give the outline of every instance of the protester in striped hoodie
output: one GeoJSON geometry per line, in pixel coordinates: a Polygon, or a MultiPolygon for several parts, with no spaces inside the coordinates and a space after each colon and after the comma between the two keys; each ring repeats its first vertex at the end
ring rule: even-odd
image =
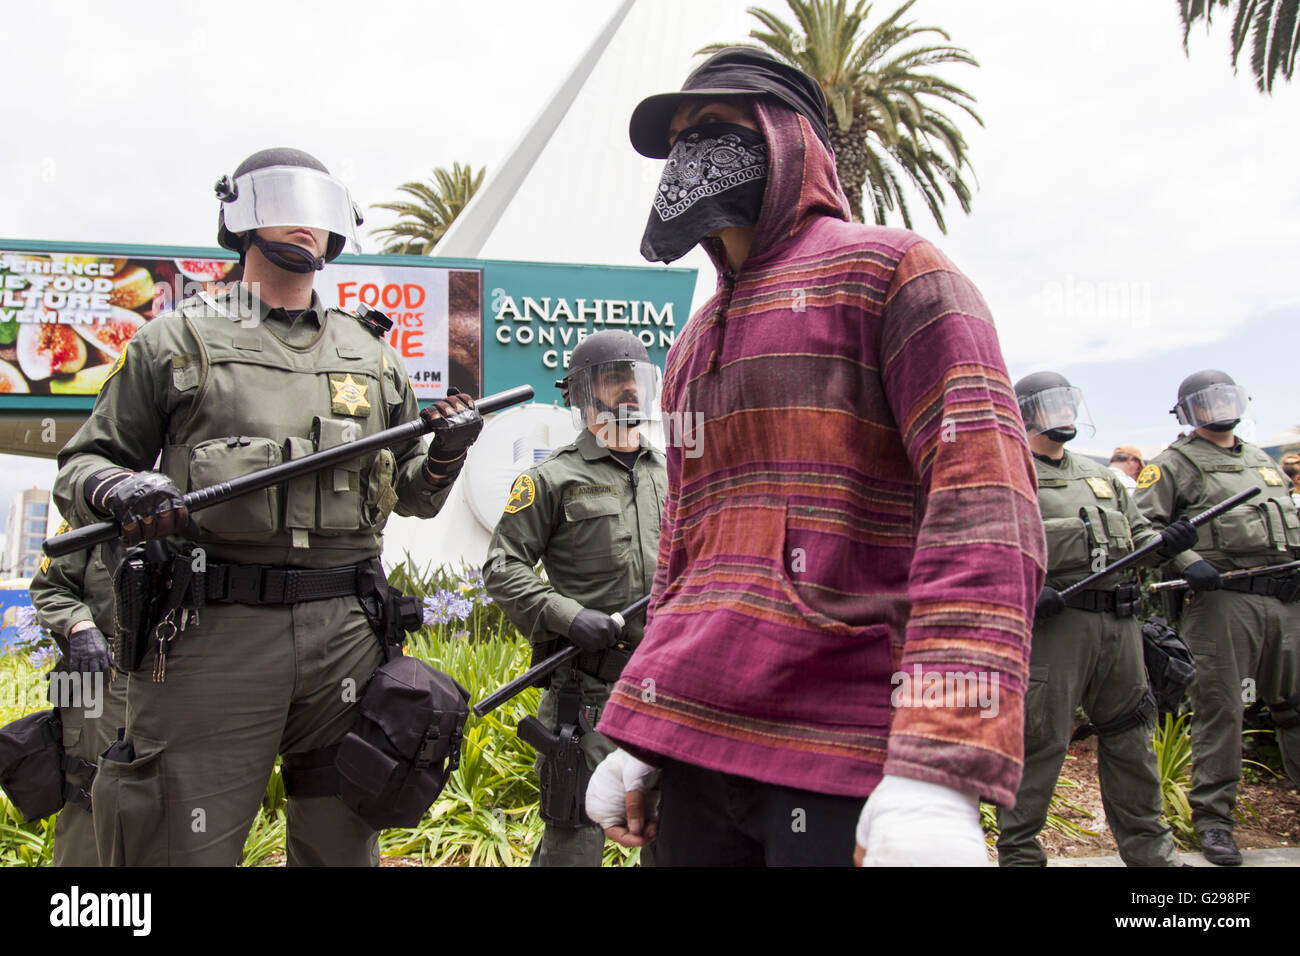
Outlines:
{"type": "Polygon", "coordinates": [[[830,150],[824,97],[812,78],[755,50],[731,47],[694,71],[681,92],[646,99],[632,116],[632,140],[640,153],[668,159],[641,251],[669,262],[702,240],[719,272],[717,293],[692,319],[669,352],[663,390],[669,485],[646,635],[623,672],[598,727],[623,747],[599,766],[588,790],[588,811],[612,838],[633,846],[654,840],[661,865],[837,865],[853,860],[855,831],[868,863],[987,863],[977,800],[1012,806],[1022,770],[1023,705],[1034,604],[1044,582],[1045,548],[1032,461],[988,308],[974,286],[935,248],[913,232],[851,223],[830,150]]]}

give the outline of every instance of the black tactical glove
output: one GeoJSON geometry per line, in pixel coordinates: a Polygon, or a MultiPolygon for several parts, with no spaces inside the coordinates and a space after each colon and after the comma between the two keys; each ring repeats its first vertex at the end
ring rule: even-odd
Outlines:
{"type": "Polygon", "coordinates": [[[577,614],[569,629],[568,636],[571,643],[587,652],[598,651],[614,645],[621,636],[622,628],[609,615],[596,611],[585,609],[577,614]]]}
{"type": "Polygon", "coordinates": [[[453,387],[449,390],[447,399],[420,410],[421,417],[431,424],[432,434],[426,466],[429,479],[437,481],[454,477],[463,466],[465,453],[477,438],[483,428],[483,419],[476,409],[470,396],[453,387]]]}
{"type": "Polygon", "coordinates": [[[191,530],[189,514],[180,491],[167,476],[156,472],[131,472],[120,469],[107,469],[92,476],[86,483],[86,496],[92,508],[115,517],[121,525],[123,545],[132,546],[145,540],[162,538],[191,530]]]}
{"type": "Polygon", "coordinates": [[[1162,557],[1169,558],[1192,548],[1197,541],[1198,533],[1187,518],[1179,518],[1160,532],[1162,545],[1158,552],[1162,557]]]}
{"type": "Polygon", "coordinates": [[[1194,591],[1205,591],[1216,590],[1221,587],[1221,576],[1217,569],[1207,561],[1203,559],[1190,565],[1183,571],[1183,575],[1187,582],[1190,589],[1194,591]]]}
{"type": "Polygon", "coordinates": [[[110,649],[102,632],[93,626],[73,632],[68,639],[69,651],[65,658],[66,671],[73,672],[88,673],[102,671],[111,671],[115,666],[110,649]]]}
{"type": "Polygon", "coordinates": [[[1065,601],[1058,590],[1045,586],[1037,601],[1035,612],[1035,620],[1044,620],[1060,614],[1066,607],[1065,601]]]}

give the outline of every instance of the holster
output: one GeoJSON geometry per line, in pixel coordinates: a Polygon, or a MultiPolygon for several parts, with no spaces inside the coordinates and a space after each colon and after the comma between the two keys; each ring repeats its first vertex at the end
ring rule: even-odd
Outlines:
{"type": "Polygon", "coordinates": [[[379,559],[372,558],[360,567],[357,574],[357,593],[366,616],[390,660],[405,643],[407,633],[418,629],[423,624],[423,607],[419,597],[405,595],[402,591],[389,584],[379,559]]]}
{"type": "Polygon", "coordinates": [[[206,604],[206,590],[203,572],[194,572],[191,551],[176,552],[160,541],[150,541],[125,552],[113,575],[115,606],[114,658],[120,668],[129,672],[140,671],[158,625],[180,607],[199,608],[206,604]]]}
{"type": "Polygon", "coordinates": [[[540,815],[546,824],[566,829],[574,829],[594,825],[585,810],[585,794],[591,774],[580,740],[584,730],[579,719],[582,692],[577,681],[568,681],[561,689],[559,695],[559,731],[551,733],[542,722],[533,716],[526,717],[518,724],[517,735],[545,757],[541,762],[539,785],[540,793],[540,815]]]}

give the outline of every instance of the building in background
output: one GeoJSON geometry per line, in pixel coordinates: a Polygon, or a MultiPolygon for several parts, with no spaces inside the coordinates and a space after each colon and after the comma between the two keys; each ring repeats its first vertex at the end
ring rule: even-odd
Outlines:
{"type": "Polygon", "coordinates": [[[18,493],[11,503],[8,516],[3,556],[3,566],[0,570],[0,578],[31,578],[37,571],[43,556],[42,545],[46,535],[50,512],[50,490],[33,488],[18,493]]]}

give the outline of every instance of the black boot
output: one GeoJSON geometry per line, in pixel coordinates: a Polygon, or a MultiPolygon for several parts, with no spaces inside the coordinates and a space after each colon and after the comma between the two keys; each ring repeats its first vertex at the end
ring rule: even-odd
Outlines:
{"type": "Polygon", "coordinates": [[[1242,864],[1242,856],[1229,829],[1208,829],[1202,836],[1202,848],[1203,854],[1208,861],[1217,865],[1230,866],[1236,866],[1242,864]]]}

